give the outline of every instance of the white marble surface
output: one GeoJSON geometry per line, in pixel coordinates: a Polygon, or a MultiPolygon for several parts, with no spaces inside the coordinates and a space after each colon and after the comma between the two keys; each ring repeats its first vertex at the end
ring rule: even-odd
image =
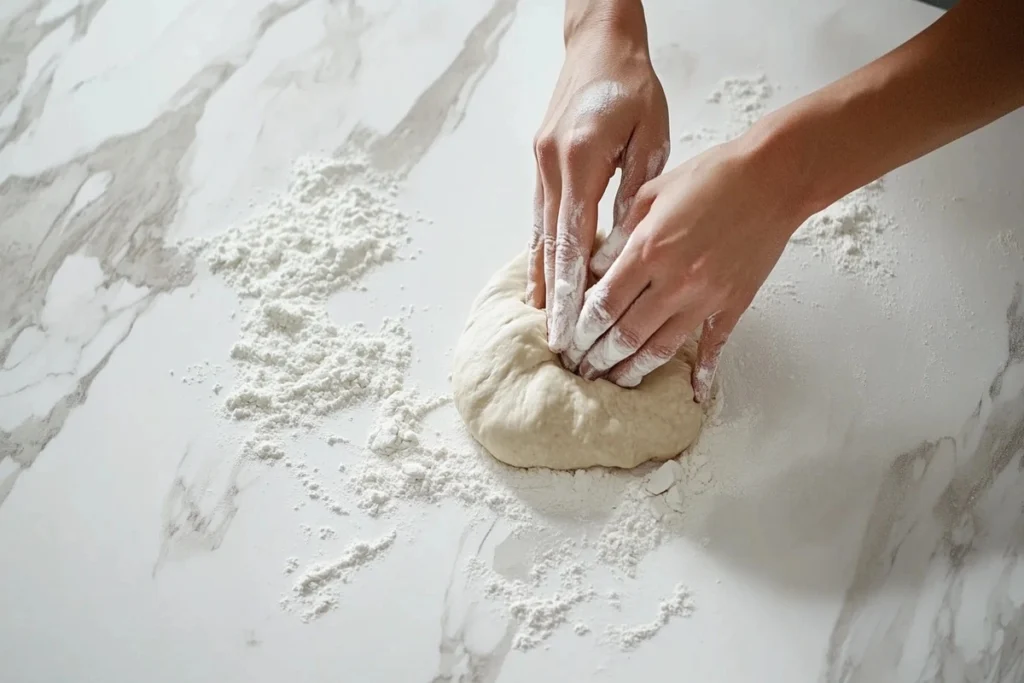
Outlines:
{"type": "MultiPolygon", "coordinates": [[[[883,203],[901,227],[886,237],[900,254],[898,274],[881,291],[791,247],[774,277],[795,282],[801,299],[772,299],[744,317],[725,358],[735,370],[722,417],[753,414],[758,418],[721,462],[742,475],[730,492],[703,497],[687,515],[687,531],[645,559],[636,579],[607,579],[627,596],[621,619],[643,621],[678,580],[694,589],[697,611],[628,655],[560,629],[543,647],[526,653],[494,646],[502,632],[480,634],[450,599],[464,537],[480,538],[466,511],[452,503],[418,509],[416,538],[361,573],[343,608],[310,625],[279,609],[283,558],[308,552],[291,480],[235,460],[223,437],[239,426],[224,423],[208,387],[181,383],[183,369],[208,360],[229,369],[237,295],[172,246],[178,239],[217,233],[285,183],[292,158],[336,149],[353,135],[372,139],[375,163],[405,178],[400,202],[435,221],[413,234],[421,258],[389,265],[367,278],[367,295],[346,294],[331,311],[340,322],[374,322],[408,304],[434,307],[409,319],[417,356],[409,381],[429,390],[446,390],[447,357],[475,291],[526,242],[533,177],[530,143],[560,64],[561,3],[525,0],[484,2],[187,0],[7,0],[0,16],[0,681],[414,681],[641,680],[667,676],[703,681],[1024,681],[1024,302],[1024,191],[1024,117],[1020,112],[888,177],[883,203]],[[479,652],[475,674],[454,654],[479,652]]],[[[670,99],[675,164],[693,150],[675,138],[714,117],[703,98],[722,77],[765,73],[780,87],[771,104],[779,105],[880,54],[936,18],[938,11],[914,2],[650,1],[648,7],[654,61],[670,99]]],[[[341,537],[377,533],[385,522],[353,518],[337,528],[341,537]]]]}

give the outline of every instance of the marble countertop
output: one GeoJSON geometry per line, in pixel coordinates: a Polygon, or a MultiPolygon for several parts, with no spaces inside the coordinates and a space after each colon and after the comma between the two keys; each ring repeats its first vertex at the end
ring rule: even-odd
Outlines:
{"type": "MultiPolygon", "coordinates": [[[[361,571],[336,610],[308,624],[277,605],[294,580],[282,574],[283,558],[317,553],[302,526],[319,522],[281,469],[238,460],[233,439],[245,428],[224,419],[217,395],[188,368],[208,367],[229,385],[239,296],[179,243],[220,233],[286,185],[294,158],[364,143],[376,167],[399,178],[401,206],[431,219],[411,235],[418,258],[384,265],[329,311],[339,323],[376,322],[408,305],[415,360],[405,381],[429,391],[446,392],[449,355],[472,299],[488,276],[525,245],[534,177],[530,145],[561,62],[561,3],[520,0],[361,3],[357,0],[7,0],[0,16],[0,681],[413,681],[642,680],[669,675],[697,681],[1024,681],[1024,210],[1024,114],[1020,112],[888,176],[879,203],[898,227],[883,236],[898,265],[884,283],[848,275],[796,245],[787,250],[774,276],[787,295],[765,298],[741,321],[722,364],[729,378],[719,416],[731,449],[709,453],[709,467],[731,483],[695,496],[677,531],[641,560],[635,576],[597,575],[594,588],[622,594],[617,622],[644,623],[679,581],[693,593],[693,612],[627,653],[565,625],[532,650],[509,647],[514,623],[473,594],[456,569],[469,541],[511,533],[452,501],[406,505],[401,520],[413,538],[361,571]]],[[[739,0],[648,1],[652,55],[671,105],[674,165],[696,149],[680,135],[715,122],[705,98],[723,78],[764,74],[776,87],[770,106],[778,106],[885,52],[939,16],[923,3],[890,0],[759,3],[739,0]]],[[[335,522],[327,556],[387,525],[355,513],[335,522]]],[[[604,603],[581,605],[572,617],[608,623],[604,603]]],[[[355,433],[371,424],[372,409],[346,414],[355,433]]]]}

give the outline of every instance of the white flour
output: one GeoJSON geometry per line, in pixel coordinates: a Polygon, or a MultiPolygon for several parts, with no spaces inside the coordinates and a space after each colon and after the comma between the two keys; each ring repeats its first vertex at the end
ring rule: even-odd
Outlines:
{"type": "Polygon", "coordinates": [[[632,627],[610,626],[607,631],[610,640],[626,652],[635,649],[644,642],[652,638],[674,618],[691,616],[694,609],[691,594],[684,584],[677,584],[672,595],[659,605],[657,617],[651,622],[632,627]]]}
{"type": "Polygon", "coordinates": [[[744,132],[767,112],[769,99],[773,96],[775,89],[764,74],[752,78],[736,77],[724,79],[705,100],[711,104],[724,106],[725,112],[716,111],[716,119],[721,122],[715,127],[706,126],[684,132],[679,138],[681,142],[706,142],[708,146],[725,142],[738,136],[744,132]]]}
{"type": "Polygon", "coordinates": [[[877,285],[879,280],[895,277],[895,271],[899,256],[897,252],[885,238],[885,234],[896,229],[897,225],[893,218],[881,210],[878,204],[884,188],[881,179],[851,193],[809,219],[799,228],[790,240],[791,244],[810,247],[815,255],[830,264],[834,270],[848,275],[869,276],[877,285]]]}
{"type": "MultiPolygon", "coordinates": [[[[293,596],[282,599],[282,606],[289,610],[300,610],[303,621],[309,621],[323,614],[337,605],[339,588],[350,580],[351,575],[374,560],[390,548],[396,540],[397,532],[393,530],[375,541],[353,541],[338,558],[329,562],[315,564],[302,573],[292,588],[293,596]]],[[[286,567],[286,572],[294,571],[290,563],[286,567]]]]}

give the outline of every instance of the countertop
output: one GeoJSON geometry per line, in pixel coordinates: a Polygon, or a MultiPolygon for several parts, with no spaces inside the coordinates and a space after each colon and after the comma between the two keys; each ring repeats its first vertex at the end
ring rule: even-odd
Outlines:
{"type": "MultiPolygon", "coordinates": [[[[250,303],[192,247],[238,224],[287,187],[296,158],[362,149],[373,168],[396,182],[395,205],[417,217],[401,254],[330,296],[325,311],[337,326],[401,319],[413,350],[401,387],[445,398],[452,351],[475,293],[527,240],[534,176],[531,143],[561,63],[561,3],[535,1],[180,0],[11,0],[0,9],[0,679],[7,681],[414,681],[643,680],[667,677],[701,681],[1024,681],[1024,191],[1024,114],[1018,113],[889,175],[872,201],[889,226],[874,244],[890,259],[884,278],[848,272],[809,245],[792,244],[724,355],[717,412],[678,484],[686,507],[644,526],[654,540],[627,566],[592,558],[651,473],[578,474],[579,497],[555,501],[567,480],[480,464],[531,520],[455,496],[398,499],[371,515],[337,469],[375,456],[363,447],[383,402],[375,395],[282,437],[288,466],[241,457],[240,448],[254,426],[224,414],[238,367],[232,352],[250,303]],[[336,562],[335,602],[315,619],[280,604],[317,562],[336,562]],[[301,460],[317,470],[345,513],[332,515],[293,470],[301,460]],[[516,573],[518,566],[578,572],[554,588],[516,573]],[[627,648],[616,634],[645,623],[654,630],[627,648]],[[554,595],[582,590],[563,610],[554,595]],[[346,442],[320,438],[325,428],[345,434],[346,442]]],[[[940,14],[922,3],[890,0],[756,3],[737,0],[649,1],[652,58],[669,97],[674,165],[701,147],[701,130],[726,123],[708,97],[727,78],[766,79],[774,108],[895,47],[940,14]]],[[[450,405],[432,410],[430,429],[464,457],[488,458],[466,438],[450,405]]]]}

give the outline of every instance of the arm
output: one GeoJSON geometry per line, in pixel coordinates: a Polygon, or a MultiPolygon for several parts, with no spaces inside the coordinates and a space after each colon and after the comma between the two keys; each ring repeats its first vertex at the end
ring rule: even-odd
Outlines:
{"type": "Polygon", "coordinates": [[[707,399],[722,347],[782,253],[788,239],[806,218],[854,189],[1024,105],[1024,3],[1019,0],[965,0],[925,31],[890,53],[838,81],[764,118],[740,138],[713,148],[643,186],[622,225],[629,238],[624,246],[606,243],[592,260],[613,263],[586,302],[574,332],[570,358],[583,358],[579,368],[585,378],[605,377],[624,386],[635,386],[647,374],[671,358],[690,332],[703,324],[692,381],[696,400],[707,399]]]}
{"type": "Polygon", "coordinates": [[[984,126],[1024,104],[1024,3],[1019,0],[964,0],[925,30],[883,57],[767,117],[750,131],[751,137],[778,148],[778,156],[789,156],[808,215],[888,172],[984,126]]]}

